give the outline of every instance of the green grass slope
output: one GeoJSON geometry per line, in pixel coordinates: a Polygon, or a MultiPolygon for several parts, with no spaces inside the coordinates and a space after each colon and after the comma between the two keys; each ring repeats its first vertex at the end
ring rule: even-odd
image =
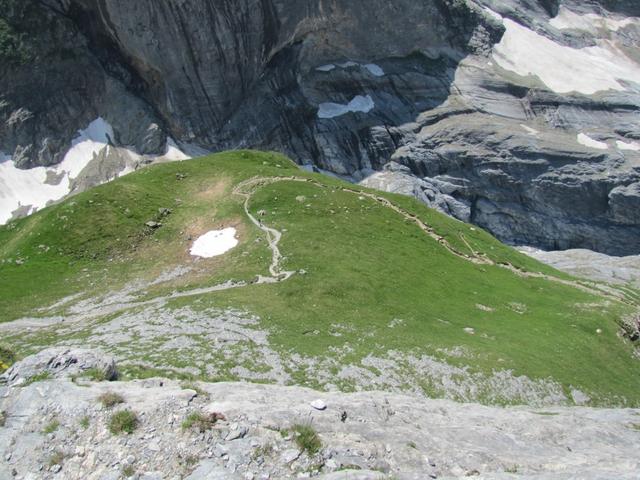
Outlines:
{"type": "MultiPolygon", "coordinates": [[[[250,283],[257,274],[267,275],[272,256],[263,234],[245,215],[242,198],[232,192],[237,184],[252,177],[304,177],[314,182],[280,181],[259,186],[248,201],[251,213],[266,212],[263,223],[284,233],[279,245],[285,270],[304,271],[283,282],[258,285],[168,300],[168,308],[236,307],[261,317],[260,326],[269,332],[269,343],[283,353],[321,358],[330,357],[337,351],[349,351],[340,361],[358,363],[369,357],[395,352],[429,355],[470,371],[488,375],[499,370],[537,380],[554,380],[568,394],[575,388],[587,393],[595,404],[640,405],[639,363],[633,345],[619,336],[619,320],[637,309],[634,298],[605,295],[506,247],[481,230],[454,220],[429,209],[410,198],[376,193],[409,214],[410,218],[369,196],[367,190],[327,177],[300,171],[292,162],[277,154],[242,151],[215,155],[187,162],[155,165],[71,198],[0,229],[0,322],[66,314],[65,305],[49,307],[67,296],[76,295],[73,301],[103,296],[136,282],[144,284],[175,267],[197,265],[191,273],[169,281],[145,285],[140,297],[148,300],[176,292],[214,285],[231,279],[250,283]],[[237,228],[240,245],[221,257],[196,261],[187,253],[193,239],[209,230],[229,226],[237,228]],[[430,227],[440,242],[420,228],[415,219],[430,227]],[[150,220],[163,223],[157,230],[144,225],[150,220]],[[159,212],[166,207],[173,212],[166,217],[159,212]],[[486,260],[474,263],[463,255],[486,260]],[[454,350],[466,353],[462,356],[448,354],[454,350]]],[[[13,333],[6,341],[22,355],[34,348],[13,333]]],[[[440,395],[440,390],[417,377],[415,381],[427,394],[440,395]]],[[[314,385],[303,369],[291,372],[296,382],[314,385]]],[[[48,342],[41,334],[36,345],[42,346],[48,342]]],[[[51,344],[60,338],[49,332],[51,344]]]]}

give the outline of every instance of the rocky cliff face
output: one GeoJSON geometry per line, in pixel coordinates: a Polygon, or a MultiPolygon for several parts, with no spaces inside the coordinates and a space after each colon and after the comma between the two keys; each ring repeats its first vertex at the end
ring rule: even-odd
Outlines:
{"type": "Polygon", "coordinates": [[[0,73],[0,148],[21,168],[60,163],[77,132],[99,116],[112,126],[111,146],[126,147],[140,155],[165,153],[167,138],[213,150],[244,147],[273,148],[291,155],[296,161],[360,180],[393,161],[396,166],[375,181],[383,188],[394,188],[389,176],[405,175],[418,197],[464,220],[479,224],[503,240],[549,248],[584,247],[618,255],[640,252],[640,180],[639,67],[640,6],[634,1],[514,0],[431,0],[426,2],[369,0],[153,1],[97,0],[2,0],[5,29],[23,54],[8,60],[0,73]]]}

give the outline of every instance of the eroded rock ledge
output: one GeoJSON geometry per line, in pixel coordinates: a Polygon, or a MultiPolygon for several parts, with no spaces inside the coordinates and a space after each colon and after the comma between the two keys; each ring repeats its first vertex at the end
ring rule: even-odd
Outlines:
{"type": "Polygon", "coordinates": [[[380,392],[344,394],[337,392],[323,393],[304,388],[236,383],[182,383],[158,378],[128,382],[95,382],[76,375],[9,387],[0,387],[2,422],[0,429],[0,478],[35,479],[116,479],[126,477],[144,479],[277,479],[314,477],[333,480],[362,479],[488,478],[495,479],[572,479],[636,478],[640,465],[636,447],[640,441],[640,411],[628,409],[548,408],[543,410],[530,407],[505,408],[489,407],[380,392]],[[130,433],[114,433],[113,416],[126,410],[136,416],[130,433]],[[296,425],[308,426],[306,440],[298,441],[296,425]],[[318,436],[320,444],[309,441],[309,432],[318,436]]]}

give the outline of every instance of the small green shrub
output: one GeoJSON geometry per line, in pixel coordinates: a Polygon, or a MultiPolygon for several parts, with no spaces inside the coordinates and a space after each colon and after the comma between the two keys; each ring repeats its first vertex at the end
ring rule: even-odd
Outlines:
{"type": "Polygon", "coordinates": [[[8,369],[15,361],[16,357],[13,351],[4,345],[0,345],[0,373],[2,373],[8,369]]]}
{"type": "Polygon", "coordinates": [[[112,392],[106,392],[98,397],[98,401],[106,408],[110,408],[118,404],[124,403],[124,398],[120,395],[116,393],[112,392]]]}
{"type": "Polygon", "coordinates": [[[196,465],[200,460],[199,456],[193,455],[188,455],[183,458],[183,462],[186,467],[190,468],[196,465]]]}
{"type": "Polygon", "coordinates": [[[272,443],[266,443],[266,444],[258,446],[252,453],[252,459],[255,460],[260,457],[267,457],[271,456],[274,452],[274,447],[272,443]]]}
{"type": "Polygon", "coordinates": [[[134,476],[136,472],[134,467],[132,465],[128,465],[123,468],[122,473],[125,478],[129,478],[134,476]]]}
{"type": "Polygon", "coordinates": [[[109,430],[113,435],[117,434],[126,433],[131,434],[137,428],[139,421],[136,414],[129,410],[122,410],[113,414],[110,419],[108,425],[109,430]]]}
{"type": "Polygon", "coordinates": [[[105,374],[104,370],[100,369],[94,367],[86,370],[82,373],[81,377],[87,378],[92,381],[99,382],[107,381],[108,380],[105,374]]]}
{"type": "Polygon", "coordinates": [[[27,386],[38,382],[45,381],[51,379],[51,373],[48,371],[44,371],[42,372],[32,376],[25,381],[22,385],[23,386],[27,386]]]}
{"type": "Polygon", "coordinates": [[[79,423],[80,425],[83,429],[87,429],[88,428],[90,423],[90,419],[88,416],[84,416],[80,421],[79,423]]]}
{"type": "Polygon", "coordinates": [[[54,419],[43,428],[42,433],[47,434],[53,433],[54,432],[59,428],[60,424],[60,422],[56,419],[54,419]]]}
{"type": "Polygon", "coordinates": [[[210,429],[216,424],[218,420],[222,419],[220,414],[214,413],[209,414],[201,412],[191,412],[187,417],[182,424],[182,428],[185,430],[191,429],[195,429],[201,433],[202,433],[210,429]]]}
{"type": "Polygon", "coordinates": [[[7,415],[6,412],[2,411],[0,411],[0,427],[4,427],[6,424],[6,419],[7,415]]]}
{"type": "Polygon", "coordinates": [[[61,451],[60,450],[56,450],[49,458],[48,462],[48,466],[51,467],[57,465],[62,465],[62,462],[63,464],[65,458],[65,454],[61,451]]]}
{"type": "Polygon", "coordinates": [[[310,455],[314,455],[319,452],[322,447],[322,442],[319,436],[313,427],[309,424],[297,424],[292,427],[292,429],[295,435],[295,441],[300,450],[310,455]]]}

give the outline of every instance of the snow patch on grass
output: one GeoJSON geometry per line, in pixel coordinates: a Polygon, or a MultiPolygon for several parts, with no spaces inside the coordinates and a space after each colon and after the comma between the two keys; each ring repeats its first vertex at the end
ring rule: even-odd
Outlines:
{"type": "Polygon", "coordinates": [[[594,139],[583,133],[579,133],[577,137],[577,141],[582,145],[591,148],[602,150],[606,150],[610,147],[604,142],[601,142],[594,139]]]}
{"type": "Polygon", "coordinates": [[[238,240],[235,237],[236,233],[236,229],[231,227],[222,230],[210,231],[197,239],[194,243],[190,251],[191,255],[204,258],[210,258],[221,255],[234,248],[238,244],[238,240]]]}
{"type": "Polygon", "coordinates": [[[602,40],[595,46],[578,49],[562,45],[527,28],[509,19],[504,19],[506,31],[501,41],[494,49],[494,58],[501,67],[522,76],[536,76],[550,89],[558,93],[577,92],[590,95],[600,91],[613,90],[622,91],[626,89],[624,82],[638,82],[640,78],[640,65],[629,58],[611,40],[602,40]]]}
{"type": "Polygon", "coordinates": [[[319,118],[324,119],[332,118],[344,115],[353,112],[358,112],[367,113],[375,108],[375,104],[370,95],[364,96],[357,95],[347,104],[342,104],[327,102],[329,103],[323,103],[319,105],[318,116],[319,118]]]}

